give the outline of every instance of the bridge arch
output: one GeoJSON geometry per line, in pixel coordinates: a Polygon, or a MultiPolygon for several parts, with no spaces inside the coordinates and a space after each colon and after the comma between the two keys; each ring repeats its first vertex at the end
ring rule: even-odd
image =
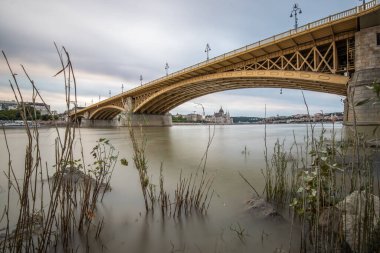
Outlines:
{"type": "Polygon", "coordinates": [[[276,88],[299,89],[328,93],[345,96],[347,92],[347,85],[349,78],[344,76],[339,75],[314,72],[292,71],[270,70],[254,70],[250,71],[235,71],[211,74],[193,78],[174,84],[155,93],[133,109],[135,113],[160,114],[164,114],[178,106],[192,99],[205,95],[221,91],[246,88],[276,88]]]}
{"type": "Polygon", "coordinates": [[[121,112],[125,111],[125,109],[121,107],[113,105],[108,105],[99,108],[95,110],[90,114],[89,119],[100,120],[108,120],[112,119],[116,116],[121,112]]]}

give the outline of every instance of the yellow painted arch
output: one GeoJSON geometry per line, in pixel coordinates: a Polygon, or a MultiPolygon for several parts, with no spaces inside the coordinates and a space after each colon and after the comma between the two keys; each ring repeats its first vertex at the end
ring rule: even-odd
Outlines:
{"type": "Polygon", "coordinates": [[[106,106],[100,107],[92,112],[90,115],[89,119],[93,119],[97,120],[101,119],[106,120],[112,119],[121,112],[125,111],[124,110],[124,108],[118,106],[112,105],[108,105],[106,106]]]}
{"type": "Polygon", "coordinates": [[[171,85],[158,91],[134,108],[134,113],[163,114],[168,112],[181,104],[197,97],[221,91],[246,88],[277,88],[298,89],[322,92],[345,96],[347,91],[346,88],[349,78],[345,76],[315,72],[292,71],[270,70],[253,70],[251,71],[235,71],[211,74],[193,78],[171,85]]]}

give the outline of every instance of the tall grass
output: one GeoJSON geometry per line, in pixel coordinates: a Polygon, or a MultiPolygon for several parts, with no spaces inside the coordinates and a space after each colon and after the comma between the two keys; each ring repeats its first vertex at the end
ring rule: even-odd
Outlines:
{"type": "Polygon", "coordinates": [[[188,176],[183,176],[181,171],[179,179],[174,190],[174,194],[169,194],[164,185],[163,167],[161,163],[159,182],[159,197],[156,196],[155,186],[149,178],[148,172],[149,168],[145,153],[146,143],[146,139],[141,126],[140,129],[140,142],[137,138],[133,127],[129,126],[129,131],[134,153],[133,159],[136,168],[139,174],[140,184],[143,195],[146,211],[154,211],[156,200],[160,201],[161,214],[175,217],[179,217],[183,214],[190,214],[192,210],[194,210],[201,214],[206,214],[211,202],[214,193],[211,189],[213,181],[213,177],[209,176],[206,170],[208,152],[214,136],[215,131],[209,133],[209,137],[205,152],[195,173],[192,173],[188,176]],[[169,198],[174,195],[173,199],[169,198]]]}
{"type": "MultiPolygon", "coordinates": [[[[81,148],[81,158],[75,160],[74,151],[74,142],[77,133],[76,124],[68,120],[62,134],[56,126],[56,137],[54,145],[54,164],[43,163],[43,156],[40,149],[40,138],[35,110],[31,110],[25,106],[23,93],[20,88],[19,82],[4,52],[2,52],[11,75],[10,85],[24,122],[27,139],[25,150],[23,174],[21,181],[16,175],[16,170],[13,166],[12,159],[12,153],[10,149],[5,128],[3,132],[8,156],[8,167],[5,173],[8,182],[7,189],[7,201],[4,205],[4,216],[0,221],[1,225],[5,224],[5,228],[0,241],[0,252],[46,252],[54,250],[62,250],[66,252],[72,252],[78,249],[79,245],[74,245],[75,237],[79,234],[85,235],[88,244],[88,238],[96,221],[95,216],[97,202],[102,199],[106,190],[110,189],[110,181],[117,156],[112,146],[105,139],[101,139],[92,151],[94,163],[87,166],[84,162],[83,148],[81,148]],[[34,122],[31,126],[27,123],[27,118],[32,118],[34,122]]],[[[76,109],[76,82],[72,64],[68,53],[63,46],[60,50],[56,45],[57,51],[62,68],[56,75],[62,75],[64,80],[67,110],[71,110],[71,103],[76,109]]],[[[33,104],[38,100],[44,101],[35,84],[23,66],[21,66],[32,87],[33,92],[32,99],[33,104]]],[[[99,238],[103,225],[103,219],[98,223],[95,236],[99,238]]]]}
{"type": "MultiPolygon", "coordinates": [[[[376,252],[380,250],[379,241],[380,220],[379,215],[380,210],[378,197],[379,193],[379,176],[375,173],[370,154],[372,151],[367,149],[363,138],[355,131],[353,139],[336,140],[335,126],[333,124],[330,140],[322,122],[321,134],[316,135],[315,124],[310,121],[307,125],[307,133],[304,146],[300,146],[294,136],[294,142],[289,151],[284,150],[284,142],[276,141],[271,159],[268,155],[267,144],[265,144],[265,150],[266,168],[263,172],[266,184],[264,193],[267,200],[286,210],[290,205],[292,225],[299,226],[301,231],[301,239],[300,252],[376,252]]],[[[309,107],[304,99],[307,111],[309,107]]],[[[378,150],[374,153],[378,155],[378,150]]]]}

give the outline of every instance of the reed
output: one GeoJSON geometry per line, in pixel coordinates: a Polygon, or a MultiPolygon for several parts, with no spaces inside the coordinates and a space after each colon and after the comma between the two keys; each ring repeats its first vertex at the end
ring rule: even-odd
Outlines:
{"type": "Polygon", "coordinates": [[[140,184],[142,191],[146,212],[152,211],[153,212],[158,199],[160,204],[160,208],[163,216],[168,215],[174,217],[180,217],[182,214],[189,215],[193,209],[202,214],[206,214],[211,202],[214,192],[210,190],[213,182],[213,177],[208,175],[206,168],[208,153],[214,134],[214,130],[211,134],[211,129],[205,152],[194,174],[192,172],[189,176],[185,177],[181,173],[173,195],[169,194],[164,185],[163,166],[161,163],[159,182],[159,196],[156,197],[155,185],[151,183],[148,173],[148,164],[145,153],[146,143],[146,139],[141,126],[140,129],[140,141],[137,139],[134,128],[129,125],[129,131],[134,153],[133,159],[136,168],[139,174],[140,184]],[[169,198],[174,195],[173,199],[169,198]]]}
{"type": "MultiPolygon", "coordinates": [[[[5,228],[0,241],[0,252],[40,252],[57,251],[72,252],[77,249],[74,240],[78,233],[84,235],[88,238],[95,215],[96,203],[102,200],[106,190],[110,189],[110,181],[117,157],[114,149],[106,139],[100,139],[92,151],[94,164],[86,166],[84,162],[83,148],[81,146],[81,159],[74,159],[74,141],[77,137],[76,120],[72,122],[68,121],[61,136],[61,132],[56,126],[55,153],[55,160],[54,165],[43,164],[43,159],[40,149],[40,139],[36,112],[25,106],[23,94],[20,88],[19,82],[4,52],[2,52],[12,78],[9,82],[24,122],[27,139],[24,161],[23,178],[19,180],[13,167],[11,154],[5,129],[3,129],[8,155],[8,167],[5,173],[8,181],[7,194],[7,202],[4,207],[5,228]],[[26,121],[31,118],[33,124],[30,126],[26,121]],[[16,204],[10,205],[16,196],[16,204]]],[[[67,110],[71,110],[71,103],[76,109],[76,82],[72,64],[68,53],[64,47],[59,50],[55,44],[62,68],[55,76],[62,75],[64,80],[67,110]]],[[[44,101],[35,84],[23,66],[21,66],[32,87],[33,92],[32,99],[34,104],[37,99],[44,101]]],[[[94,237],[99,237],[104,225],[103,219],[98,225],[94,237]]]]}
{"type": "MultiPolygon", "coordinates": [[[[378,196],[379,192],[379,175],[374,173],[374,167],[372,160],[371,153],[378,154],[378,150],[371,151],[367,149],[363,138],[355,131],[353,140],[336,140],[335,125],[328,140],[327,133],[322,121],[321,134],[316,135],[315,124],[310,121],[307,125],[307,133],[304,146],[300,146],[294,137],[294,142],[289,151],[285,151],[283,142],[276,141],[271,159],[268,157],[266,149],[264,154],[267,162],[266,169],[262,171],[266,184],[264,192],[267,200],[274,203],[284,211],[290,206],[290,216],[292,221],[289,250],[292,248],[293,226],[298,226],[301,233],[300,252],[377,252],[380,248],[378,243],[380,224],[379,216],[380,208],[378,196]]],[[[308,107],[305,98],[304,100],[308,112],[308,107]]]]}

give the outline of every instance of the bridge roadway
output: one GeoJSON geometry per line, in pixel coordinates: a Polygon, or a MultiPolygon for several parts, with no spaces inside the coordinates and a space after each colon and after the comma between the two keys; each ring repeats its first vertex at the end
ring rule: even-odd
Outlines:
{"type": "MultiPolygon", "coordinates": [[[[345,121],[349,126],[353,122],[353,104],[359,99],[371,97],[373,94],[365,90],[365,86],[380,78],[380,0],[375,0],[359,6],[316,21],[246,46],[165,76],[87,107],[69,115],[72,119],[81,117],[84,126],[126,125],[127,117],[133,124],[160,125],[171,125],[171,120],[167,113],[178,105],[197,97],[212,93],[226,90],[246,88],[279,88],[300,89],[335,94],[347,97],[345,105],[345,121]]],[[[356,118],[359,125],[380,125],[380,116],[374,115],[380,111],[380,107],[372,107],[365,106],[357,109],[356,118]],[[374,116],[373,120],[368,120],[369,116],[374,116]]]]}

